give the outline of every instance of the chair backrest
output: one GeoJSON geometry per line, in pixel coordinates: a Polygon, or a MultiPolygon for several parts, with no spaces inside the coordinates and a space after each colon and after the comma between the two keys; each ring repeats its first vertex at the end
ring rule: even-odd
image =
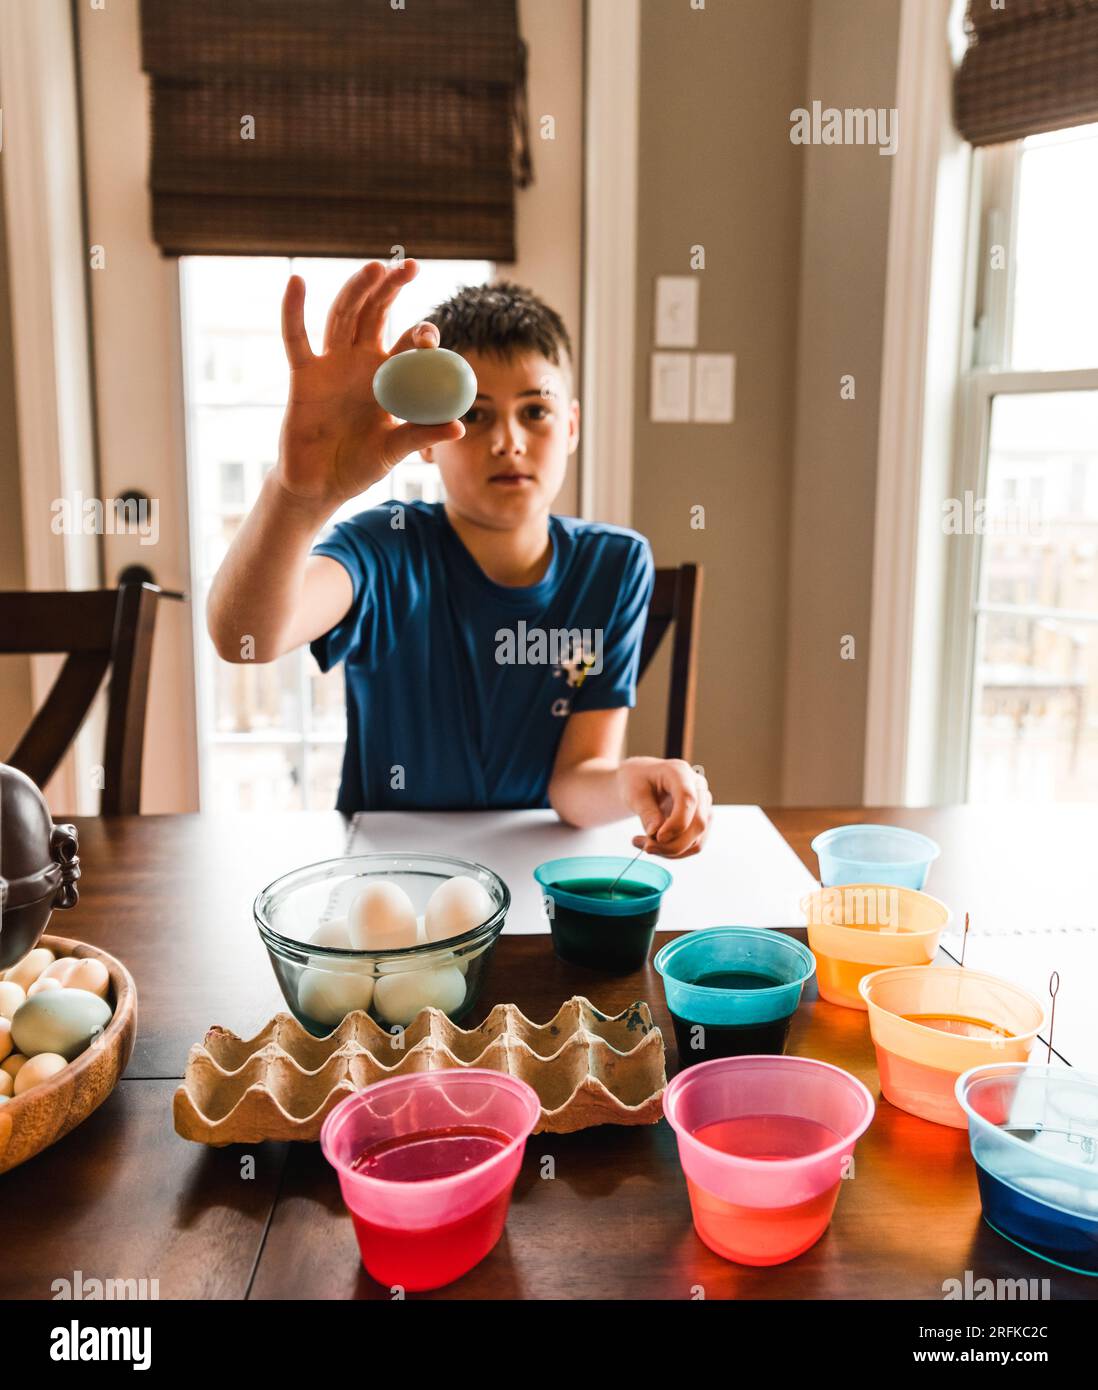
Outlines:
{"type": "Polygon", "coordinates": [[[639,676],[643,676],[669,628],[674,626],[664,757],[692,761],[694,730],[697,661],[702,585],[702,566],[685,564],[677,568],[657,569],[641,651],[639,676]]]}
{"type": "Polygon", "coordinates": [[[110,668],[101,814],[138,814],[149,673],[157,605],[160,597],[181,597],[146,583],[124,583],[116,590],[0,593],[0,654],[68,654],[52,688],[7,762],[23,771],[43,789],[84,721],[106,673],[110,668]]]}

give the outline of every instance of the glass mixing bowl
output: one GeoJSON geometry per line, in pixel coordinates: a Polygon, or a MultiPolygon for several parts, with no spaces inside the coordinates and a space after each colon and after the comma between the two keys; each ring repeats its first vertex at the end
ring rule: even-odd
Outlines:
{"type": "Polygon", "coordinates": [[[302,1026],[315,1036],[327,1036],[351,1010],[363,1009],[386,1030],[406,1026],[421,1008],[431,1004],[459,1022],[476,1004],[490,956],[501,931],[511,902],[505,882],[483,865],[444,856],[414,853],[347,856],[304,866],[275,880],[258,894],[252,907],[255,920],[286,1002],[302,1026]],[[421,937],[418,945],[395,951],[357,950],[323,944],[311,938],[325,927],[334,932],[358,893],[378,879],[395,883],[407,893],[420,919],[434,890],[446,880],[463,874],[482,884],[495,907],[490,917],[469,931],[435,943],[421,937]]]}

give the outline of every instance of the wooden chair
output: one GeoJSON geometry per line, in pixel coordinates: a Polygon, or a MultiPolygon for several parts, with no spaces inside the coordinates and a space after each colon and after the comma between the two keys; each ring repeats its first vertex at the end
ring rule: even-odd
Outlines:
{"type": "Polygon", "coordinates": [[[110,670],[101,814],[137,814],[139,807],[148,682],[157,605],[160,598],[184,598],[148,583],[126,582],[116,590],[0,593],[0,654],[37,654],[66,653],[68,657],[47,697],[7,762],[25,772],[41,788],[45,788],[87,715],[109,666],[110,670]]]}
{"type": "Polygon", "coordinates": [[[642,644],[638,680],[648,668],[669,627],[674,626],[664,757],[691,761],[693,750],[698,641],[702,584],[702,567],[694,564],[685,564],[677,568],[656,569],[655,583],[642,644]]]}

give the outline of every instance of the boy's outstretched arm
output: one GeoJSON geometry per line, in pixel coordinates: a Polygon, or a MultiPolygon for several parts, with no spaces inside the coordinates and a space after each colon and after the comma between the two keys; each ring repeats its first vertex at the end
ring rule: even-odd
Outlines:
{"type": "Polygon", "coordinates": [[[623,708],[576,712],[569,716],[556,757],[548,791],[551,806],[566,823],[585,828],[620,820],[631,811],[640,817],[645,833],[633,837],[634,847],[662,857],[682,858],[699,852],[706,837],[712,813],[712,798],[705,778],[682,759],[621,758],[629,709],[623,708]]]}
{"type": "Polygon", "coordinates": [[[404,333],[387,353],[382,344],[387,314],[400,289],[418,274],[418,263],[410,259],[390,267],[372,261],[350,277],[337,294],[328,313],[321,352],[313,353],[304,323],[305,284],[299,276],[289,278],[282,306],[282,335],[290,369],[290,390],[281,432],[278,463],[265,480],[257,502],[239,530],[212,584],[207,607],[207,627],[218,653],[225,661],[266,663],[333,628],[347,612],[354,596],[348,571],[330,557],[309,555],[312,543],[331,514],[385,476],[404,456],[429,445],[461,438],[465,431],[460,421],[432,427],[400,424],[377,404],[371,387],[375,372],[388,357],[411,348],[438,346],[438,328],[422,323],[404,333]]]}

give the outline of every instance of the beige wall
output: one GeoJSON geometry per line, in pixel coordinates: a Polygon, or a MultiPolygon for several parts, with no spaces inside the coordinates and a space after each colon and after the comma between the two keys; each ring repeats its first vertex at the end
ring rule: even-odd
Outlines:
{"type": "MultiPolygon", "coordinates": [[[[696,560],[705,570],[695,761],[703,765],[718,801],[861,802],[864,748],[881,349],[891,160],[874,147],[804,146],[790,142],[790,112],[817,99],[826,106],[891,107],[894,101],[900,0],[750,0],[698,10],[658,0],[642,0],[642,43],[634,525],[649,537],[660,567],[696,560]],[[700,288],[699,350],[736,354],[736,419],[728,426],[651,424],[648,403],[654,284],[658,274],[690,274],[689,249],[696,242],[707,250],[700,288]],[[855,375],[855,401],[840,401],[839,377],[855,375]],[[706,530],[690,530],[690,507],[706,507],[706,530]],[[855,661],[840,660],[840,639],[855,636],[855,661]]],[[[667,651],[643,684],[630,732],[630,752],[662,753],[667,651]]]]}
{"type": "MultiPolygon", "coordinates": [[[[4,200],[0,196],[0,590],[21,591],[25,586],[22,516],[14,369],[14,340],[12,331],[4,200]]],[[[33,711],[29,657],[1,656],[0,661],[0,761],[10,755],[29,722],[33,711]]]]}
{"type": "MultiPolygon", "coordinates": [[[[869,146],[807,146],[797,147],[804,167],[799,334],[795,367],[796,431],[793,474],[782,800],[787,804],[862,803],[881,365],[890,188],[894,159],[869,146]],[[840,377],[854,376],[854,400],[840,399],[840,377]],[[840,657],[841,641],[847,635],[854,637],[854,660],[840,657]]],[[[805,107],[817,99],[825,106],[891,108],[895,102],[900,0],[813,0],[811,53],[805,107]]]]}
{"type": "MultiPolygon", "coordinates": [[[[778,797],[782,745],[789,496],[792,460],[799,249],[803,159],[789,139],[789,112],[801,103],[808,56],[808,0],[753,0],[692,11],[689,6],[645,0],[642,6],[634,526],[650,538],[659,567],[697,561],[705,567],[697,733],[695,752],[719,801],[764,801],[778,797]],[[654,287],[658,274],[690,274],[690,247],[705,246],[706,268],[700,275],[699,350],[736,353],[736,415],[732,425],[652,424],[648,406],[654,287]],[[693,505],[704,505],[706,528],[690,529],[693,505]]],[[[630,751],[662,754],[666,656],[643,684],[630,733],[630,751]]]]}

